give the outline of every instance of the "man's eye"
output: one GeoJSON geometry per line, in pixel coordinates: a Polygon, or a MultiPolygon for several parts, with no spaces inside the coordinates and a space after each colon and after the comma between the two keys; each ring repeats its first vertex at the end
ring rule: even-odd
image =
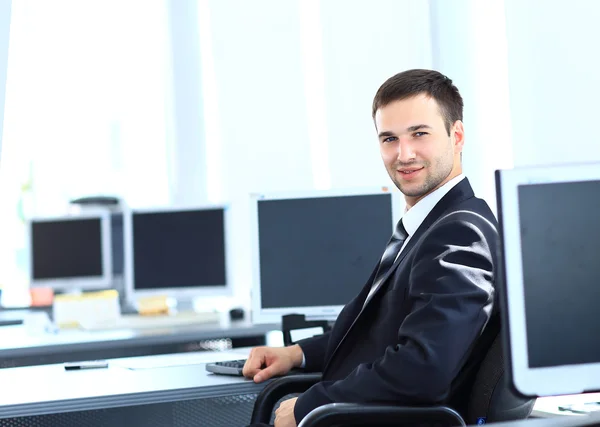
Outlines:
{"type": "Polygon", "coordinates": [[[388,137],[382,140],[383,143],[388,143],[393,142],[398,139],[395,137],[388,137]]]}
{"type": "Polygon", "coordinates": [[[427,132],[415,132],[414,135],[416,137],[420,137],[424,136],[428,134],[427,132]]]}

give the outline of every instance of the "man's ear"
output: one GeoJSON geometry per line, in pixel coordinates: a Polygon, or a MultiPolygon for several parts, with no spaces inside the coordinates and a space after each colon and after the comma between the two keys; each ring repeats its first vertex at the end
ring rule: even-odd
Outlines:
{"type": "Polygon", "coordinates": [[[455,154],[458,153],[462,153],[463,148],[464,144],[464,136],[465,138],[464,129],[464,123],[460,120],[458,120],[453,124],[451,133],[454,150],[455,154]]]}

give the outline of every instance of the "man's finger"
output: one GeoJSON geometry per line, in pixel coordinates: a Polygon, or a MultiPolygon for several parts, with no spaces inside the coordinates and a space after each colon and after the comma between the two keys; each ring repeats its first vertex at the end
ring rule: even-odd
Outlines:
{"type": "Polygon", "coordinates": [[[258,356],[250,356],[246,362],[243,368],[243,375],[249,378],[253,377],[260,371],[263,364],[262,357],[258,356]]]}
{"type": "Polygon", "coordinates": [[[279,372],[279,368],[277,364],[274,364],[262,370],[255,374],[253,379],[255,383],[259,383],[268,379],[278,374],[279,372]]]}

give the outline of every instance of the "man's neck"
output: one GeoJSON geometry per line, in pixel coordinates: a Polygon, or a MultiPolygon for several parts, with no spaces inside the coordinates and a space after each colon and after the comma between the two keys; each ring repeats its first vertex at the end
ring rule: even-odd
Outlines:
{"type": "Polygon", "coordinates": [[[409,210],[424,198],[436,191],[452,180],[458,176],[462,174],[462,168],[458,168],[454,170],[439,184],[436,187],[425,194],[417,197],[416,198],[405,196],[405,200],[406,204],[405,213],[409,210]]]}

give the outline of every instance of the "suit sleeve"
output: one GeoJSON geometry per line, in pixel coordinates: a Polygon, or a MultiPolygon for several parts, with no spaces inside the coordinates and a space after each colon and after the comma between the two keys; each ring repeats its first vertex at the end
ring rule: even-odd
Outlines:
{"type": "Polygon", "coordinates": [[[306,365],[305,363],[304,370],[308,372],[321,372],[324,367],[324,362],[326,350],[329,342],[330,332],[328,332],[321,335],[301,340],[297,342],[300,346],[304,354],[306,365]]]}
{"type": "Polygon", "coordinates": [[[428,235],[419,246],[415,247],[416,252],[411,267],[408,296],[412,309],[399,327],[397,344],[387,348],[382,356],[370,363],[361,364],[342,380],[318,383],[300,396],[295,405],[295,418],[298,423],[313,409],[322,405],[335,402],[415,404],[441,402],[446,398],[452,382],[466,360],[472,345],[481,332],[491,313],[493,297],[494,258],[491,251],[496,245],[497,236],[491,224],[487,235],[495,241],[489,241],[481,229],[476,226],[477,219],[466,220],[462,219],[445,220],[431,228],[428,235]]]}

